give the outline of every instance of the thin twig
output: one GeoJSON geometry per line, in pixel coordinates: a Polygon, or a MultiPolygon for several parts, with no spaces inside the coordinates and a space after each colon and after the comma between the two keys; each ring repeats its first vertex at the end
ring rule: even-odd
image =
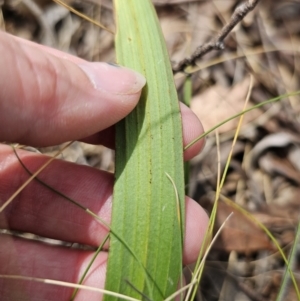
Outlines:
{"type": "Polygon", "coordinates": [[[183,60],[176,66],[173,69],[174,74],[180,72],[184,72],[185,68],[189,66],[196,66],[196,61],[209,52],[213,50],[224,50],[224,40],[227,36],[232,30],[248,13],[254,9],[260,0],[248,0],[236,8],[229,22],[223,27],[218,36],[207,43],[201,46],[197,47],[194,53],[190,57],[183,60]]]}

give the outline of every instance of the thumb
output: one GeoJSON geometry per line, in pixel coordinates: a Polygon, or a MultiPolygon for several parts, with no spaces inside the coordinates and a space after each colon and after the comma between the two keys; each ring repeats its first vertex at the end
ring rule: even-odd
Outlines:
{"type": "Polygon", "coordinates": [[[76,140],[89,136],[110,126],[126,116],[137,104],[142,88],[145,84],[145,78],[136,72],[129,69],[103,63],[90,63],[60,52],[47,49],[9,35],[0,31],[0,141],[18,142],[26,144],[43,146],[57,144],[65,141],[76,140]]]}

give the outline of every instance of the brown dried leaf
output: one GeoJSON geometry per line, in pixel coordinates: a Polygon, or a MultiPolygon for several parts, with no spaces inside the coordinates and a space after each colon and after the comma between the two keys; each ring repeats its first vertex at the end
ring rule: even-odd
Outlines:
{"type": "MultiPolygon", "coordinates": [[[[249,88],[249,78],[247,78],[230,88],[217,85],[211,87],[201,94],[193,97],[191,107],[201,121],[205,129],[209,129],[228,118],[242,111],[247,93],[249,88]]],[[[237,118],[223,125],[218,129],[219,133],[224,133],[236,129],[238,122],[238,118],[237,118]]],[[[254,110],[247,113],[244,118],[244,124],[249,122],[260,115],[260,110],[254,110]]],[[[251,105],[247,106],[251,108],[251,105]]]]}
{"type": "Polygon", "coordinates": [[[214,248],[223,250],[229,252],[234,250],[238,252],[248,253],[253,252],[264,249],[271,250],[275,249],[270,242],[265,232],[252,222],[247,219],[241,212],[231,207],[224,203],[220,202],[218,205],[217,220],[217,226],[219,227],[229,215],[229,214],[233,212],[233,214],[229,220],[226,223],[219,237],[215,243],[214,248]]]}
{"type": "Polygon", "coordinates": [[[270,153],[269,153],[264,156],[262,156],[259,160],[259,165],[263,170],[271,175],[275,175],[278,174],[286,178],[295,182],[296,183],[300,184],[300,173],[296,170],[293,167],[290,162],[286,159],[280,158],[270,153]]]}

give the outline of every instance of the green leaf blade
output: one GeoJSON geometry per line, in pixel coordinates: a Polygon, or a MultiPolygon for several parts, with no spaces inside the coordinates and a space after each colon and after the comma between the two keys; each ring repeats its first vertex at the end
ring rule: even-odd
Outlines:
{"type": "MultiPolygon", "coordinates": [[[[116,179],[114,190],[112,228],[127,244],[134,253],[135,257],[131,253],[117,237],[111,235],[111,242],[107,273],[106,289],[119,292],[142,300],[146,296],[155,301],[162,300],[176,290],[181,273],[182,257],[182,247],[181,236],[183,230],[178,220],[178,211],[174,189],[166,175],[167,172],[175,182],[181,203],[181,211],[184,215],[184,186],[182,132],[179,105],[168,56],[164,41],[154,8],[149,0],[115,0],[115,7],[117,26],[116,44],[117,62],[144,74],[147,80],[147,84],[143,91],[140,101],[135,110],[117,126],[116,155],[116,179]]],[[[106,296],[105,300],[116,299],[106,296]]]]}

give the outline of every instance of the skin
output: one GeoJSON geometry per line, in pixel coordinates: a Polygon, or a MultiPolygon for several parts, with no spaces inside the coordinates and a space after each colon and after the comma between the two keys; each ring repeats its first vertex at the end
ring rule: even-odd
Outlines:
{"type": "MultiPolygon", "coordinates": [[[[48,146],[74,140],[114,147],[114,124],[127,115],[137,104],[145,79],[127,68],[110,66],[104,63],[90,63],[62,52],[29,42],[0,32],[0,141],[13,142],[35,146],[48,146]]],[[[109,231],[83,211],[33,180],[0,214],[0,228],[32,233],[43,237],[88,245],[97,248],[109,231]]],[[[0,234],[0,275],[18,275],[59,280],[76,283],[93,256],[93,252],[17,238],[4,234],[0,234]]],[[[112,200],[113,175],[87,166],[81,166],[55,159],[38,177],[44,181],[96,213],[106,222],[110,223],[112,200]]],[[[68,300],[72,292],[69,288],[28,281],[4,279],[0,277],[0,292],[1,300],[68,300]]],[[[186,231],[184,249],[184,265],[196,261],[207,227],[208,217],[202,208],[190,198],[186,198],[186,231]]],[[[0,207],[28,178],[28,174],[24,170],[9,146],[0,143],[0,207]]],[[[96,259],[83,284],[100,288],[104,288],[107,256],[109,249],[109,242],[96,259]]],[[[203,132],[202,125],[189,108],[181,105],[184,141],[185,145],[203,132]]],[[[35,171],[50,158],[43,155],[22,150],[17,153],[29,170],[35,171]]],[[[184,159],[189,160],[202,149],[204,142],[200,141],[184,152],[184,159]]],[[[75,300],[99,300],[99,294],[81,290],[75,300]]]]}

